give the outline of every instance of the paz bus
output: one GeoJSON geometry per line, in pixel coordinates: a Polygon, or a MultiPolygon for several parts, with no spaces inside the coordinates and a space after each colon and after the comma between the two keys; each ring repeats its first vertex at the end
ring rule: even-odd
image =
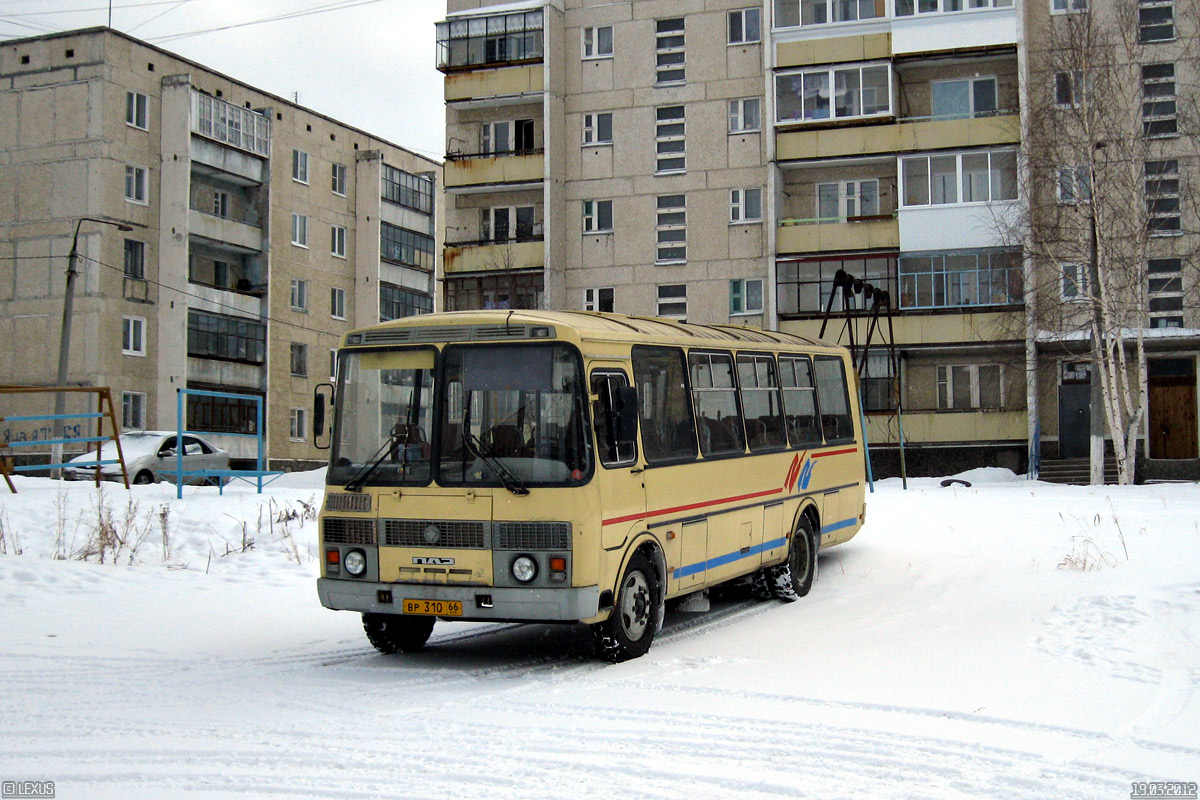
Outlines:
{"type": "Polygon", "coordinates": [[[438,620],[589,623],[601,658],[617,662],[645,654],[662,624],[666,603],[732,580],[750,583],[755,597],[790,601],[808,593],[817,575],[817,551],[849,540],[864,522],[865,445],[851,359],[846,349],[779,332],[601,313],[492,310],[414,316],[349,332],[339,348],[336,386],[317,390],[313,431],[324,437],[327,399],[332,401],[327,488],[320,518],[320,601],[327,608],[360,612],[369,642],[385,653],[420,650],[438,620]]]}

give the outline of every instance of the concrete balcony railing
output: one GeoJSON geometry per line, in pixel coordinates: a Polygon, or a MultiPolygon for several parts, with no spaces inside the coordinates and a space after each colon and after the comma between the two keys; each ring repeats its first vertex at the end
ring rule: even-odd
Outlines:
{"type": "Polygon", "coordinates": [[[779,254],[864,250],[873,249],[895,249],[899,247],[899,226],[894,214],[876,216],[821,220],[784,219],[780,221],[777,233],[776,249],[779,254]]]}
{"type": "Polygon", "coordinates": [[[508,98],[544,92],[544,69],[542,63],[528,65],[504,67],[493,69],[481,69],[464,72],[447,74],[444,83],[445,102],[455,102],[493,98],[508,98]]]}
{"type": "Polygon", "coordinates": [[[479,154],[465,155],[449,154],[444,165],[444,185],[447,190],[471,186],[480,186],[496,184],[524,184],[540,182],[544,179],[544,154],[541,147],[533,150],[499,154],[479,154]]]}
{"type": "Polygon", "coordinates": [[[189,212],[189,233],[213,241],[237,246],[249,251],[262,252],[264,249],[263,232],[262,228],[241,222],[212,215],[193,208],[189,212]]]}
{"type": "Polygon", "coordinates": [[[545,264],[543,236],[537,236],[527,241],[512,240],[504,242],[492,241],[449,243],[444,246],[444,270],[446,274],[459,273],[494,272],[543,268],[545,264]]]}
{"type": "Polygon", "coordinates": [[[777,154],[780,161],[820,158],[829,158],[1006,144],[1017,144],[1020,140],[1020,122],[1018,113],[1009,111],[995,115],[948,120],[925,118],[902,119],[890,124],[865,124],[849,127],[777,130],[777,154]]]}
{"type": "MultiPolygon", "coordinates": [[[[988,442],[1005,441],[1025,441],[1027,434],[1027,415],[1024,409],[1015,410],[915,411],[906,409],[902,412],[905,443],[915,444],[988,442]]],[[[894,419],[890,416],[867,415],[868,438],[873,445],[895,444],[896,438],[894,419]]]]}

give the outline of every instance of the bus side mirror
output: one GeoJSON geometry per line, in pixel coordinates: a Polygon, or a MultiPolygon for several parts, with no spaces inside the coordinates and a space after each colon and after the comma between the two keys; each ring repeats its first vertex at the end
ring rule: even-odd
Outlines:
{"type": "Polygon", "coordinates": [[[314,390],[313,422],[314,446],[320,449],[329,449],[331,443],[327,440],[323,443],[318,441],[325,433],[325,426],[326,406],[332,407],[333,388],[332,384],[323,383],[316,386],[314,390]]]}
{"type": "Polygon", "coordinates": [[[636,387],[622,386],[617,389],[615,407],[613,411],[615,419],[615,439],[620,442],[632,442],[636,440],[638,421],[638,395],[636,387]]]}

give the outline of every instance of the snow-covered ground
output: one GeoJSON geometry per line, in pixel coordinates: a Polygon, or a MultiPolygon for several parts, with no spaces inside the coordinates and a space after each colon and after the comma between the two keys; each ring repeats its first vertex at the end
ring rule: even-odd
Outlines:
{"type": "Polygon", "coordinates": [[[0,494],[0,780],[54,780],[58,798],[230,797],[545,798],[1128,798],[1132,780],[1200,781],[1200,488],[1195,485],[1090,488],[1051,486],[989,469],[966,474],[974,487],[941,488],[935,480],[883,481],[868,499],[867,524],[852,542],[821,554],[819,581],[810,596],[792,605],[754,603],[736,594],[717,599],[708,614],[673,614],[647,657],[614,666],[590,660],[590,639],[582,627],[438,624],[428,650],[412,656],[380,656],[365,641],[355,614],[323,610],[316,599],[316,528],[322,473],[287,476],[260,496],[245,486],[188,489],[180,501],[169,484],[125,489],[17,478],[18,495],[0,494]],[[98,546],[101,511],[107,505],[111,529],[128,540],[115,563],[74,557],[98,546]]]}

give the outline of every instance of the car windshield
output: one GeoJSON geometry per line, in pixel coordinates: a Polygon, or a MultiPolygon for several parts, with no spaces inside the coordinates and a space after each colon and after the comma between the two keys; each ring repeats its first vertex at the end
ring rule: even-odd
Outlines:
{"type": "Polygon", "coordinates": [[[432,412],[435,354],[431,348],[387,351],[346,351],[340,355],[336,401],[336,425],[331,446],[331,463],[327,483],[345,485],[359,482],[384,485],[425,485],[430,480],[432,412]]]}
{"type": "Polygon", "coordinates": [[[453,346],[444,351],[444,381],[441,409],[438,483],[442,485],[502,485],[518,493],[527,485],[576,485],[589,478],[591,470],[591,448],[584,424],[584,398],[578,354],[562,344],[525,345],[453,346]]]}

